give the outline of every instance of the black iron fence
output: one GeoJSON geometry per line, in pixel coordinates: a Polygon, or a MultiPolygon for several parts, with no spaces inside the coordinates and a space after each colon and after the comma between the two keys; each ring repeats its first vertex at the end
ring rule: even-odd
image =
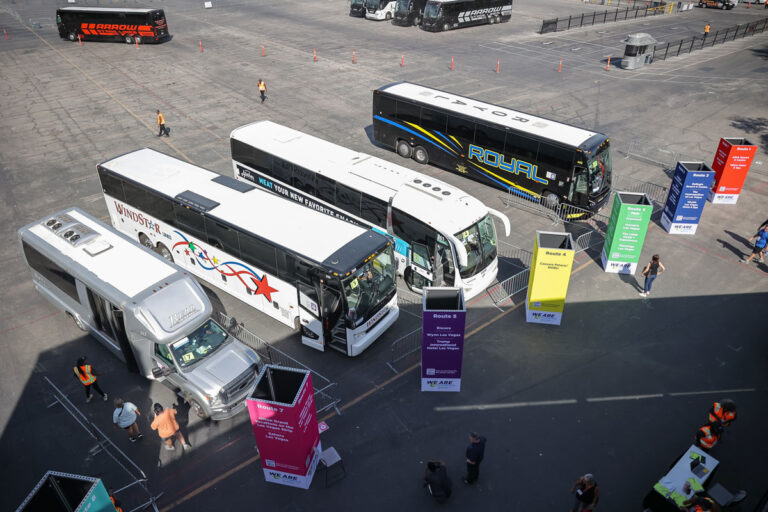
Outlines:
{"type": "Polygon", "coordinates": [[[768,27],[768,18],[764,18],[750,23],[737,25],[711,33],[707,36],[701,35],[695,36],[677,41],[655,45],[653,52],[653,60],[664,60],[669,57],[674,57],[697,50],[723,43],[755,34],[764,32],[768,27]]]}
{"type": "Polygon", "coordinates": [[[675,7],[675,4],[669,4],[664,1],[655,0],[646,2],[633,2],[633,4],[642,4],[641,6],[629,7],[612,10],[588,13],[560,18],[551,19],[542,21],[540,34],[567,30],[580,27],[639,18],[650,16],[662,15],[668,12],[675,7]]]}

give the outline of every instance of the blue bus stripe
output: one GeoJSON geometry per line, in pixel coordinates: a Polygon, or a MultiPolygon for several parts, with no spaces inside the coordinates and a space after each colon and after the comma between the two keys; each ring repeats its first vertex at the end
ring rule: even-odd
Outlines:
{"type": "Polygon", "coordinates": [[[374,118],[391,125],[401,129],[429,143],[452,156],[454,156],[453,154],[433,141],[410,129],[404,126],[389,120],[380,116],[376,115],[374,118]]]}
{"type": "Polygon", "coordinates": [[[449,143],[458,149],[460,149],[456,144],[442,133],[439,131],[435,130],[436,135],[437,134],[449,143]]]}

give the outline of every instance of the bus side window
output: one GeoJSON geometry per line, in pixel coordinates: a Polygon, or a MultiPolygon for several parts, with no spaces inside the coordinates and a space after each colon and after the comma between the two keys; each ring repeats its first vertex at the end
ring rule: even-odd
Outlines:
{"type": "Polygon", "coordinates": [[[387,203],[363,193],[361,203],[361,217],[379,227],[386,228],[387,203]]]}
{"type": "Polygon", "coordinates": [[[29,245],[25,242],[22,243],[25,259],[31,268],[47,280],[54,286],[77,302],[80,302],[76,286],[76,281],[74,277],[62,268],[34,248],[29,245]]]}
{"type": "Polygon", "coordinates": [[[238,140],[232,139],[231,143],[232,159],[259,171],[261,171],[268,175],[272,176],[272,157],[271,155],[238,140]]]}
{"type": "Polygon", "coordinates": [[[447,128],[448,134],[469,143],[473,143],[474,139],[475,123],[471,121],[468,121],[458,116],[449,115],[448,118],[447,128]]]}
{"type": "Polygon", "coordinates": [[[275,274],[277,273],[277,265],[275,248],[254,237],[244,233],[239,233],[239,243],[241,252],[241,256],[243,260],[256,266],[263,271],[275,274]]]}
{"type": "Polygon", "coordinates": [[[318,174],[316,177],[316,191],[317,195],[320,199],[329,203],[335,206],[335,181],[322,175],[318,174]]]}
{"type": "Polygon", "coordinates": [[[278,180],[284,183],[290,184],[291,182],[293,170],[293,164],[277,157],[273,157],[273,177],[278,180]]]}
{"type": "Polygon", "coordinates": [[[435,130],[444,133],[446,132],[447,117],[444,113],[429,109],[430,108],[422,108],[421,113],[421,126],[428,130],[435,130]]]}
{"type": "Polygon", "coordinates": [[[214,246],[219,247],[224,250],[229,254],[237,258],[241,257],[238,239],[238,233],[227,226],[216,221],[208,217],[205,217],[205,226],[208,239],[208,243],[214,246]]]}
{"type": "Polygon", "coordinates": [[[120,201],[125,201],[123,190],[122,183],[120,179],[107,173],[103,168],[99,167],[98,172],[104,194],[108,195],[120,201]]]}
{"type": "Polygon", "coordinates": [[[395,117],[396,109],[396,103],[394,99],[384,94],[379,93],[375,95],[377,99],[376,104],[378,111],[374,113],[385,117],[395,117]]]}
{"type": "Polygon", "coordinates": [[[176,220],[180,227],[194,236],[202,240],[206,240],[205,228],[202,214],[197,212],[177,203],[174,203],[174,212],[176,220]]]}
{"type": "Polygon", "coordinates": [[[427,246],[428,254],[433,254],[437,238],[437,232],[422,222],[396,208],[392,208],[392,217],[393,231],[396,236],[411,244],[415,243],[419,243],[427,246]]]}
{"type": "Polygon", "coordinates": [[[420,123],[420,107],[398,99],[397,103],[397,107],[396,118],[403,122],[408,122],[416,124],[420,123]]]}
{"type": "Polygon", "coordinates": [[[512,155],[515,158],[535,166],[537,161],[539,150],[539,143],[536,141],[524,136],[518,134],[512,131],[508,131],[506,135],[505,149],[505,153],[512,155]]]}
{"type": "MultiPolygon", "coordinates": [[[[543,171],[558,170],[564,170],[566,175],[570,175],[573,164],[573,152],[552,144],[542,142],[539,149],[538,162],[539,166],[544,168],[543,171]]],[[[539,175],[543,176],[543,172],[539,175]]]]}
{"type": "Polygon", "coordinates": [[[505,132],[498,129],[489,127],[481,124],[477,124],[475,134],[475,144],[487,149],[490,149],[499,153],[503,153],[504,147],[505,132]]]}
{"type": "Polygon", "coordinates": [[[315,195],[315,174],[297,165],[294,165],[293,172],[290,184],[294,187],[311,195],[315,195]]]}
{"type": "Polygon", "coordinates": [[[360,210],[361,192],[349,188],[337,182],[336,187],[336,205],[340,208],[354,215],[359,216],[361,214],[360,210]]]}

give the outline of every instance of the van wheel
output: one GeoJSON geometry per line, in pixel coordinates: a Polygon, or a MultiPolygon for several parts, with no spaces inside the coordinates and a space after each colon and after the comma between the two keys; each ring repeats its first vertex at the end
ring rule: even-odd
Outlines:
{"type": "Polygon", "coordinates": [[[390,14],[389,12],[385,14],[385,20],[390,21],[392,17],[391,12],[390,14]]]}
{"type": "Polygon", "coordinates": [[[85,332],[89,331],[87,327],[84,323],[79,317],[68,312],[66,314],[70,317],[76,326],[77,327],[81,330],[85,332]]]}
{"type": "Polygon", "coordinates": [[[410,145],[406,141],[402,140],[398,140],[396,144],[396,152],[402,157],[406,158],[410,158],[412,154],[412,149],[410,145]]]}
{"type": "Polygon", "coordinates": [[[139,241],[141,245],[150,249],[154,249],[154,246],[150,239],[143,233],[139,233],[139,241]]]}
{"type": "Polygon", "coordinates": [[[73,42],[77,40],[77,36],[74,32],[70,32],[68,35],[68,39],[73,42]]]}
{"type": "Polygon", "coordinates": [[[163,244],[159,243],[155,250],[155,251],[165,259],[171,262],[175,262],[174,261],[172,254],[168,248],[163,244]]]}
{"type": "Polygon", "coordinates": [[[200,404],[197,400],[193,399],[189,401],[190,409],[199,419],[207,419],[208,415],[205,410],[200,404]]]}
{"type": "Polygon", "coordinates": [[[133,38],[130,36],[126,35],[124,38],[125,43],[130,44],[134,43],[133,42],[133,38]]]}
{"type": "Polygon", "coordinates": [[[413,151],[413,159],[418,163],[424,165],[429,162],[429,158],[428,153],[424,148],[420,146],[416,146],[413,151]]]}

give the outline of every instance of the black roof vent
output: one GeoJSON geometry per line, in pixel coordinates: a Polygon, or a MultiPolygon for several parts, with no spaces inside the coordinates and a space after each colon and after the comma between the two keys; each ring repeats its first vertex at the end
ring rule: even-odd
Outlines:
{"type": "Polygon", "coordinates": [[[247,192],[254,189],[255,187],[247,183],[240,181],[228,176],[221,175],[216,177],[211,180],[216,183],[227,187],[242,193],[247,192]]]}
{"type": "Polygon", "coordinates": [[[177,195],[175,198],[183,204],[199,212],[207,212],[221,204],[217,202],[188,190],[177,195]]]}

